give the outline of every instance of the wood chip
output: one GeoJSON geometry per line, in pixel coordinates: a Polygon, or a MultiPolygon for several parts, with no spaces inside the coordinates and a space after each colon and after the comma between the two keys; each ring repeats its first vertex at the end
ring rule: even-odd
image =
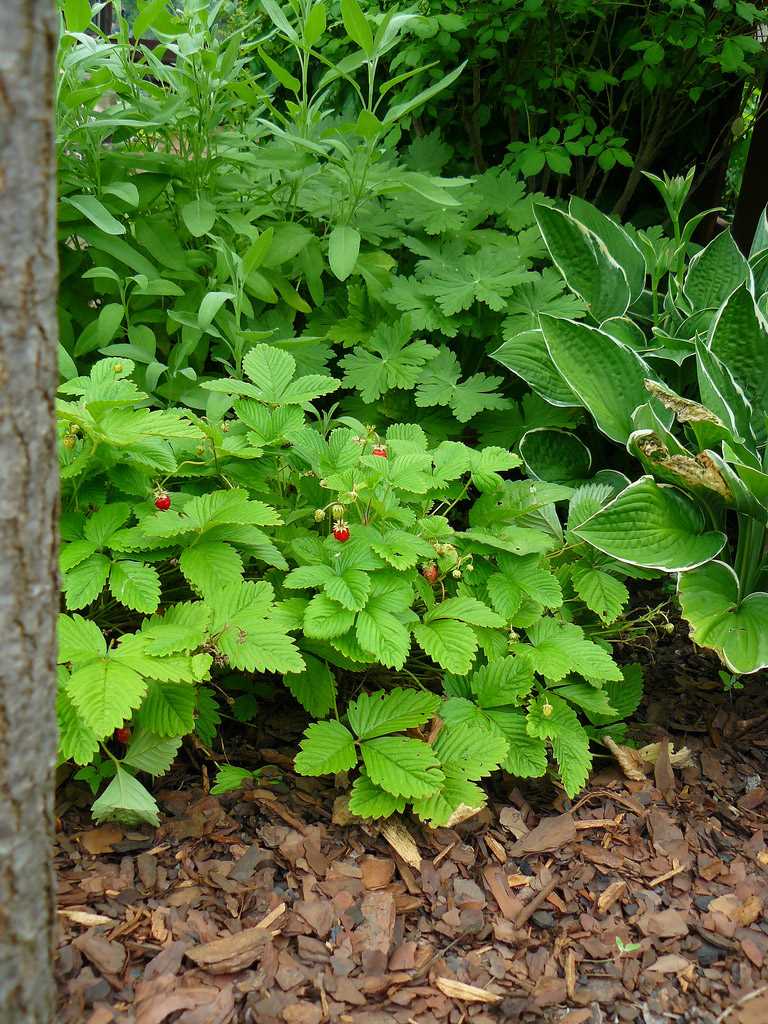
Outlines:
{"type": "Polygon", "coordinates": [[[193,947],[185,951],[185,955],[199,966],[213,974],[226,973],[233,973],[248,967],[262,956],[265,948],[271,941],[273,933],[264,927],[256,926],[216,940],[193,947]]]}
{"type": "Polygon", "coordinates": [[[106,916],[73,909],[63,909],[58,911],[59,915],[77,924],[87,927],[94,927],[100,925],[115,925],[115,919],[106,916]]]}
{"type": "Polygon", "coordinates": [[[597,902],[597,910],[601,913],[605,913],[610,909],[623,893],[626,889],[626,882],[621,879],[610,884],[601,894],[597,902]]]}
{"type": "Polygon", "coordinates": [[[551,852],[559,849],[576,839],[577,833],[573,817],[569,812],[555,817],[543,818],[537,826],[521,838],[510,849],[508,854],[512,857],[519,857],[535,853],[551,852]]]}
{"type": "Polygon", "coordinates": [[[381,834],[405,863],[416,870],[420,870],[422,857],[411,834],[399,819],[393,817],[384,822],[381,827],[381,834]]]}
{"type": "Polygon", "coordinates": [[[481,988],[443,977],[437,977],[434,984],[442,993],[450,998],[467,1002],[491,1004],[496,1004],[502,1001],[503,996],[491,993],[481,988]]]}

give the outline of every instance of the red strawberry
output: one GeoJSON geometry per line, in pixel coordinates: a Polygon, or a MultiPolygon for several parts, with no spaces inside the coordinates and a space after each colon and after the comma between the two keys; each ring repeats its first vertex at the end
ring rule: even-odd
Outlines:
{"type": "Polygon", "coordinates": [[[131,730],[127,727],[122,727],[115,730],[114,735],[115,739],[122,744],[126,744],[130,741],[131,735],[131,730]]]}
{"type": "Polygon", "coordinates": [[[437,566],[433,563],[423,567],[422,572],[423,577],[431,584],[434,584],[437,580],[439,576],[439,571],[437,566]]]}
{"type": "Polygon", "coordinates": [[[167,493],[162,492],[157,495],[154,502],[156,509],[163,511],[168,510],[171,506],[171,498],[167,493]]]}
{"type": "Polygon", "coordinates": [[[388,454],[387,448],[384,445],[378,444],[372,448],[371,454],[378,457],[387,458],[388,454]]]}
{"type": "Polygon", "coordinates": [[[343,520],[339,520],[334,523],[332,534],[338,542],[346,542],[350,537],[350,531],[347,523],[343,520]]]}

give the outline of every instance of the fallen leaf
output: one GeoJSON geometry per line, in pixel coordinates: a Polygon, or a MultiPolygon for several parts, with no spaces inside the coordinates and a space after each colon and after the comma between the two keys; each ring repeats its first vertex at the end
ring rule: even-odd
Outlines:
{"type": "Polygon", "coordinates": [[[647,971],[663,974],[677,974],[687,970],[691,962],[684,957],[677,954],[667,954],[658,958],[655,963],[646,968],[647,971]]]}
{"type": "Polygon", "coordinates": [[[619,745],[609,735],[605,735],[602,740],[610,750],[627,778],[634,781],[644,781],[649,769],[647,764],[636,749],[619,745]]]}
{"type": "Polygon", "coordinates": [[[466,821],[475,816],[484,808],[482,807],[474,807],[464,804],[460,804],[452,813],[446,823],[446,827],[451,828],[466,821]]]}
{"type": "Polygon", "coordinates": [[[748,927],[757,921],[762,914],[763,902],[759,896],[753,895],[742,901],[732,894],[728,894],[715,899],[709,904],[708,911],[723,913],[729,920],[742,927],[748,927]]]}
{"type": "Polygon", "coordinates": [[[682,912],[672,909],[668,909],[660,912],[647,912],[638,919],[638,925],[644,935],[664,938],[683,937],[688,934],[688,928],[686,917],[682,912]]]}
{"type": "Polygon", "coordinates": [[[116,923],[114,919],[106,916],[72,909],[63,909],[58,911],[59,915],[66,918],[74,923],[88,927],[94,927],[100,925],[113,925],[116,923]]]}
{"type": "Polygon", "coordinates": [[[123,829],[114,823],[108,823],[99,827],[78,834],[73,838],[90,854],[96,856],[112,851],[114,844],[122,840],[124,835],[123,829]]]}
{"type": "Polygon", "coordinates": [[[481,988],[443,977],[438,977],[435,981],[436,986],[445,996],[467,1002],[475,1002],[489,1004],[495,1004],[502,1001],[502,995],[490,993],[481,988]]]}
{"type": "Polygon", "coordinates": [[[198,965],[213,974],[222,973],[232,973],[248,967],[261,956],[266,945],[271,941],[272,933],[267,929],[258,926],[246,929],[241,932],[187,949],[184,954],[198,965]]]}
{"type": "Polygon", "coordinates": [[[520,839],[530,831],[524,820],[520,811],[514,807],[506,807],[501,810],[499,817],[500,824],[506,829],[512,832],[516,839],[520,839]]]}
{"type": "MultiPolygon", "coordinates": [[[[675,752],[673,743],[669,742],[667,744],[671,766],[677,768],[692,767],[694,764],[690,750],[686,746],[675,752]]],[[[655,765],[661,749],[661,742],[656,742],[639,748],[637,752],[643,761],[651,765],[655,765]]]]}
{"type": "Polygon", "coordinates": [[[509,856],[518,857],[529,854],[551,852],[561,848],[576,839],[577,833],[573,817],[569,812],[561,815],[542,819],[539,824],[516,842],[509,850],[509,856]]]}

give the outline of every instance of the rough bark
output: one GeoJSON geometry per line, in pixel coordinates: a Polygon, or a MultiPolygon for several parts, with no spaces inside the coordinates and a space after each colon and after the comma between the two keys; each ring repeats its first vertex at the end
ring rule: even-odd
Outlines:
{"type": "Polygon", "coordinates": [[[53,779],[56,748],[55,707],[55,627],[58,598],[56,559],[57,483],[54,400],[57,372],[55,198],[55,154],[52,107],[57,23],[52,0],[0,0],[0,1020],[5,1024],[47,1024],[54,1019],[53,956],[55,909],[51,853],[54,822],[53,779]]]}

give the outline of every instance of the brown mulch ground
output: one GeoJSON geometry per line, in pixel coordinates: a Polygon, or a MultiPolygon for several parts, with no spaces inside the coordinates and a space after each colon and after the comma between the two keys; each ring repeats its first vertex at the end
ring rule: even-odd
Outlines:
{"type": "Polygon", "coordinates": [[[555,787],[500,781],[487,811],[455,829],[429,830],[408,819],[395,832],[345,823],[331,783],[292,775],[289,748],[274,750],[274,734],[290,737],[292,726],[276,720],[263,725],[256,745],[229,753],[234,763],[272,764],[274,784],[218,798],[205,794],[205,776],[190,763],[168,777],[157,795],[166,816],[159,830],[92,827],[82,800],[65,786],[57,859],[60,899],[59,976],[62,1024],[231,1024],[464,1024],[497,1021],[573,1024],[667,1024],[768,1024],[768,847],[768,744],[765,681],[755,680],[733,697],[723,694],[714,666],[672,637],[653,658],[644,740],[669,739],[692,750],[692,766],[673,770],[663,759],[644,781],[627,779],[613,762],[604,759],[585,794],[571,806],[555,787]]]}

